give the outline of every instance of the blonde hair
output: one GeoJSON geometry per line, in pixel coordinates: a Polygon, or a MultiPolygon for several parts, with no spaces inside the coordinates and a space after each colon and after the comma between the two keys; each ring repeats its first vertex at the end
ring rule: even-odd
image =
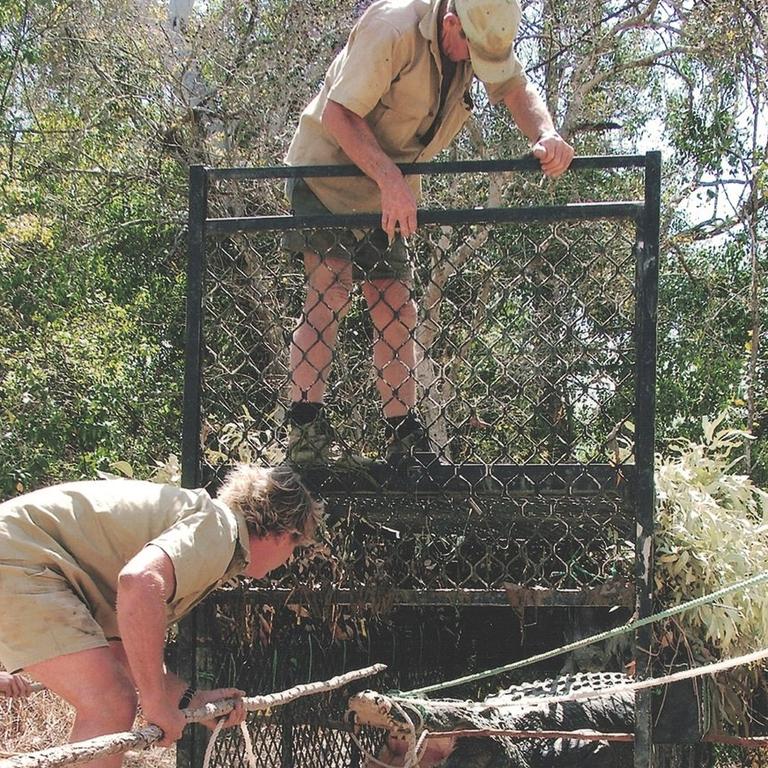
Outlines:
{"type": "Polygon", "coordinates": [[[269,468],[243,464],[230,471],[219,491],[217,498],[244,516],[249,533],[257,537],[288,532],[294,533],[299,544],[304,539],[307,543],[313,540],[318,526],[322,519],[324,507],[322,502],[315,500],[296,472],[286,465],[269,468]]]}

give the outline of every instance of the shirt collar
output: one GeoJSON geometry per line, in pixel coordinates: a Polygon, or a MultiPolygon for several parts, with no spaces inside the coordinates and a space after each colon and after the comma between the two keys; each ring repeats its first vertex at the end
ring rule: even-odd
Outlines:
{"type": "Polygon", "coordinates": [[[419,28],[420,32],[424,38],[432,42],[435,47],[436,52],[439,57],[439,48],[438,27],[437,29],[439,9],[441,4],[441,0],[431,0],[428,7],[419,24],[419,28]]]}
{"type": "MultiPolygon", "coordinates": [[[[442,72],[442,68],[441,53],[439,43],[439,15],[441,4],[441,0],[432,0],[429,2],[424,2],[427,8],[418,25],[420,34],[430,43],[430,49],[439,71],[442,72]]],[[[472,74],[471,61],[465,61],[463,62],[457,62],[455,79],[461,78],[467,81],[471,80],[472,74]]]]}
{"type": "Polygon", "coordinates": [[[250,537],[244,516],[240,513],[232,509],[222,502],[218,500],[213,500],[216,505],[233,517],[237,527],[237,537],[232,560],[223,578],[225,580],[244,573],[250,563],[250,537]]]}

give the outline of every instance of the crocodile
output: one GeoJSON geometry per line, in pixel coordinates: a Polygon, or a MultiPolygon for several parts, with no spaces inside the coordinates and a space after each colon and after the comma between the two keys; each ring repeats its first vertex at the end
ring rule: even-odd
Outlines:
{"type": "Polygon", "coordinates": [[[389,733],[377,759],[390,765],[402,765],[409,746],[423,729],[434,735],[427,740],[419,764],[423,768],[439,765],[443,768],[579,768],[587,765],[591,768],[617,768],[631,764],[632,743],[562,739],[540,739],[520,740],[496,736],[467,737],[437,736],[440,732],[492,729],[518,730],[591,730],[601,732],[631,733],[634,729],[634,698],[633,693],[619,690],[601,697],[570,702],[548,703],[548,699],[563,697],[583,691],[611,688],[631,682],[631,678],[621,673],[600,672],[575,674],[511,686],[487,697],[481,702],[445,699],[421,699],[364,691],[349,699],[348,712],[355,723],[384,729],[389,733]]]}

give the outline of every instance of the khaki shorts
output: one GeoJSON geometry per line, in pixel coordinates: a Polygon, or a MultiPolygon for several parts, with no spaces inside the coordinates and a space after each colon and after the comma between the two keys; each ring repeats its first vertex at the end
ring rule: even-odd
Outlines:
{"type": "MultiPolygon", "coordinates": [[[[322,257],[331,256],[352,262],[354,280],[396,279],[411,283],[413,275],[406,244],[398,234],[390,246],[386,234],[381,228],[373,230],[327,229],[307,230],[290,230],[283,233],[280,243],[283,249],[296,254],[311,251],[322,257]]],[[[331,213],[314,194],[302,178],[286,180],[286,193],[295,215],[315,215],[331,213]]]]}
{"type": "Polygon", "coordinates": [[[0,662],[9,672],[16,672],[30,665],[63,655],[109,645],[101,628],[66,579],[48,568],[0,561],[0,662]]]}

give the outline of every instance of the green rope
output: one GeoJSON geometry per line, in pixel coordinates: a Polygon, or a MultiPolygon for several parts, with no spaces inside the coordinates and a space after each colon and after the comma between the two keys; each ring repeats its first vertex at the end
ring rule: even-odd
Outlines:
{"type": "Polygon", "coordinates": [[[510,664],[445,682],[403,692],[393,691],[394,695],[413,697],[480,680],[515,670],[566,653],[627,633],[654,622],[674,616],[692,608],[700,606],[742,589],[746,589],[768,581],[768,571],[762,573],[687,602],[630,623],[537,655],[510,664]]]}

